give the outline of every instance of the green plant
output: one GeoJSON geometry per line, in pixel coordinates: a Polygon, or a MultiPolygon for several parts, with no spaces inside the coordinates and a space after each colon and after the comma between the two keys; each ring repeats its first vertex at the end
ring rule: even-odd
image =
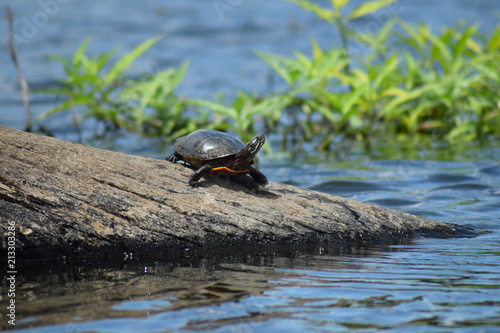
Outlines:
{"type": "MultiPolygon", "coordinates": [[[[312,12],[319,18],[327,22],[336,28],[341,40],[341,48],[345,50],[345,55],[347,58],[349,47],[348,40],[350,33],[348,27],[348,23],[351,21],[376,12],[381,9],[388,6],[397,0],[376,0],[363,3],[353,9],[348,13],[343,13],[345,7],[349,4],[350,0],[330,0],[332,7],[332,9],[324,8],[308,0],[286,0],[300,5],[304,9],[312,12]]],[[[349,66],[345,69],[349,71],[349,66]]]]}
{"type": "MultiPolygon", "coordinates": [[[[348,22],[375,12],[391,4],[396,0],[381,0],[366,2],[354,8],[349,13],[343,13],[350,0],[331,0],[332,9],[323,8],[310,1],[304,0],[286,0],[295,3],[305,9],[313,12],[320,18],[331,24],[339,33],[341,40],[341,48],[322,50],[316,41],[312,39],[312,57],[308,57],[300,52],[295,52],[295,59],[290,59],[272,54],[259,53],[260,57],[270,65],[276,72],[290,86],[291,91],[287,93],[296,97],[291,104],[295,112],[303,113],[292,117],[300,121],[293,121],[292,126],[285,132],[294,133],[306,140],[319,136],[323,138],[319,145],[323,149],[328,148],[334,137],[342,133],[348,133],[352,135],[360,134],[365,140],[369,137],[368,132],[372,129],[377,118],[377,111],[380,107],[380,101],[389,85],[387,78],[398,61],[393,57],[381,65],[369,64],[365,71],[359,68],[353,68],[353,59],[349,57],[349,48],[348,37],[357,38],[358,36],[348,29],[348,22]],[[321,122],[324,126],[315,126],[314,122],[321,122]]],[[[386,41],[390,30],[390,25],[380,32],[378,41],[386,41]]],[[[385,50],[375,43],[371,43],[377,47],[378,55],[384,55],[385,50]]]]}
{"type": "Polygon", "coordinates": [[[159,135],[172,139],[202,127],[235,131],[245,142],[257,132],[266,131],[282,135],[284,145],[291,140],[298,148],[303,142],[312,141],[320,149],[330,149],[337,136],[364,140],[367,145],[373,138],[388,137],[415,142],[426,136],[428,140],[444,140],[451,143],[473,140],[482,140],[500,133],[500,25],[488,36],[481,35],[476,26],[458,26],[446,28],[436,34],[424,24],[413,26],[396,19],[388,21],[373,35],[359,34],[347,27],[351,21],[392,4],[396,0],[381,0],[366,2],[347,12],[349,0],[331,0],[332,9],[323,8],[308,0],[287,0],[298,4],[332,25],[341,36],[342,46],[323,49],[315,40],[311,39],[311,55],[296,51],[292,58],[264,52],[256,52],[287,85],[284,91],[270,93],[262,97],[241,91],[228,103],[197,99],[193,100],[176,96],[175,89],[184,77],[188,66],[186,62],[177,68],[135,78],[124,79],[125,69],[141,54],[159,39],[149,39],[112,64],[112,51],[89,57],[85,54],[89,41],[84,41],[70,60],[51,56],[63,64],[68,77],[58,89],[47,91],[64,98],[62,103],[45,113],[40,118],[69,109],[78,120],[92,118],[105,124],[107,128],[121,128],[147,135],[159,135]],[[362,54],[349,53],[350,40],[365,46],[362,54]]]}
{"type": "Polygon", "coordinates": [[[39,116],[38,121],[58,112],[70,110],[75,116],[75,124],[84,119],[91,117],[105,124],[107,128],[121,128],[134,129],[122,116],[130,112],[129,106],[117,97],[126,68],[138,57],[160,39],[160,37],[154,37],[142,43],[129,53],[117,60],[114,64],[110,66],[110,61],[114,52],[105,52],[89,58],[85,53],[91,39],[86,39],[78,48],[71,59],[67,59],[54,55],[48,57],[63,64],[67,77],[62,83],[60,88],[41,91],[47,93],[54,94],[65,99],[62,103],[39,116]],[[111,67],[105,72],[106,67],[111,67]]]}
{"type": "MultiPolygon", "coordinates": [[[[433,134],[450,142],[465,141],[482,138],[486,135],[497,132],[488,124],[495,121],[498,108],[495,104],[491,88],[499,85],[498,52],[499,48],[484,47],[492,42],[480,43],[485,38],[477,32],[477,26],[468,26],[462,33],[456,28],[447,28],[439,35],[432,34],[428,28],[422,25],[414,28],[400,21],[406,33],[399,37],[416,56],[412,56],[409,51],[404,52],[405,66],[400,69],[401,86],[391,89],[390,94],[393,98],[384,107],[381,112],[387,118],[399,122],[400,130],[411,133],[423,132],[433,134]]],[[[496,39],[495,32],[491,38],[496,39]]]]}
{"type": "MultiPolygon", "coordinates": [[[[296,51],[294,52],[295,58],[291,59],[271,53],[257,52],[260,57],[273,68],[276,73],[288,84],[290,90],[283,94],[290,97],[284,117],[289,118],[280,123],[280,130],[284,137],[292,135],[293,141],[310,141],[315,136],[319,134],[320,129],[313,120],[316,111],[322,112],[326,110],[322,107],[323,101],[318,103],[318,100],[324,100],[324,92],[328,92],[333,88],[332,79],[338,73],[344,71],[348,63],[344,56],[344,50],[338,49],[332,49],[325,51],[321,49],[316,41],[312,39],[311,44],[313,57],[308,57],[303,53],[296,51]],[[299,136],[301,140],[296,140],[299,136]]],[[[333,121],[333,115],[329,110],[322,115],[333,121]]]]}
{"type": "Polygon", "coordinates": [[[195,130],[207,122],[207,115],[188,113],[188,101],[174,94],[175,89],[184,76],[188,66],[188,62],[184,62],[177,70],[171,68],[153,75],[146,75],[138,79],[133,79],[128,81],[125,88],[119,95],[122,101],[131,107],[129,118],[130,123],[142,134],[156,136],[162,135],[168,139],[173,139],[189,132],[195,130]]]}
{"type": "Polygon", "coordinates": [[[290,103],[291,97],[287,95],[282,95],[271,97],[257,98],[240,90],[230,107],[223,104],[206,100],[192,100],[191,103],[195,105],[207,108],[213,112],[217,121],[214,121],[212,127],[224,130],[232,130],[244,141],[250,140],[256,132],[256,123],[261,122],[262,128],[267,127],[274,129],[277,121],[280,119],[283,109],[290,103]]]}
{"type": "MultiPolygon", "coordinates": [[[[385,135],[414,135],[427,134],[437,139],[443,139],[451,143],[479,139],[500,133],[499,114],[499,67],[500,31],[498,26],[489,38],[479,34],[476,26],[446,28],[440,34],[435,34],[423,24],[413,27],[399,20],[390,20],[373,36],[348,31],[346,36],[366,45],[364,57],[347,57],[344,49],[334,48],[323,51],[313,39],[311,57],[295,51],[295,59],[264,53],[258,53],[290,87],[284,93],[294,96],[289,108],[306,124],[293,123],[304,130],[299,134],[305,139],[320,137],[319,149],[328,149],[334,138],[339,135],[361,138],[367,142],[381,133],[385,135]],[[404,30],[392,38],[388,38],[397,24],[404,30]],[[322,126],[314,126],[313,119],[322,126]]],[[[289,0],[315,12],[317,16],[330,22],[342,25],[358,15],[392,2],[376,1],[362,5],[343,18],[339,9],[349,1],[332,1],[335,11],[324,9],[307,1],[289,0]]]]}

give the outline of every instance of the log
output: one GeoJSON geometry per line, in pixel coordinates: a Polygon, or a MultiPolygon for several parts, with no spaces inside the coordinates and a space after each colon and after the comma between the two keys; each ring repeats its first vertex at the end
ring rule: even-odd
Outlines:
{"type": "Polygon", "coordinates": [[[371,242],[390,242],[417,235],[448,237],[470,235],[470,231],[458,226],[416,216],[395,210],[358,202],[336,196],[274,182],[265,187],[253,187],[248,175],[236,182],[213,175],[201,179],[199,187],[191,189],[186,180],[193,171],[185,166],[158,159],[127,155],[0,126],[0,224],[4,239],[1,250],[6,256],[10,224],[15,229],[16,255],[23,258],[51,258],[87,255],[109,255],[127,253],[175,253],[188,250],[225,250],[229,248],[308,247],[321,251],[371,242]]]}

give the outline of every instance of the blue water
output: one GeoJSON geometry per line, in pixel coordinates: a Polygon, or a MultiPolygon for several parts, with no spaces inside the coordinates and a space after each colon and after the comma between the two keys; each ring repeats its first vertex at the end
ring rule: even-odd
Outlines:
{"type": "MultiPolygon", "coordinates": [[[[187,253],[174,257],[157,253],[146,259],[126,253],[107,258],[23,262],[18,274],[17,332],[444,332],[499,332],[500,326],[500,146],[495,144],[485,147],[469,146],[460,151],[419,149],[389,156],[380,146],[370,153],[355,146],[339,150],[328,156],[315,153],[292,154],[278,151],[261,156],[259,168],[271,179],[400,210],[472,228],[478,232],[478,237],[449,239],[421,238],[390,245],[375,245],[364,248],[342,248],[336,253],[325,253],[320,249],[313,253],[279,249],[255,250],[243,253],[187,253]]],[[[62,68],[45,58],[44,54],[70,55],[86,36],[92,36],[91,52],[107,51],[115,47],[124,52],[153,35],[166,34],[165,38],[134,64],[131,73],[155,71],[190,60],[190,68],[178,92],[193,97],[213,97],[216,92],[234,93],[237,88],[258,92],[266,90],[268,67],[252,52],[257,50],[288,54],[294,49],[308,51],[309,37],[313,35],[325,46],[339,43],[328,26],[289,3],[281,1],[232,1],[232,10],[219,15],[213,5],[219,1],[102,1],[98,3],[74,0],[53,8],[54,14],[44,25],[42,20],[18,49],[22,71],[34,89],[50,86],[63,77],[62,68]]],[[[437,29],[463,19],[467,22],[481,22],[481,30],[488,31],[499,22],[493,13],[500,11],[498,0],[466,1],[409,1],[401,1],[397,15],[412,22],[424,21],[437,29]]],[[[0,45],[0,124],[22,129],[24,120],[16,78],[2,38],[0,45]]],[[[161,140],[122,135],[95,142],[98,147],[162,159],[170,151],[161,140]]],[[[16,17],[15,27],[18,34],[44,10],[40,4],[48,2],[16,1],[10,3],[16,17]]],[[[68,117],[57,116],[47,122],[60,138],[75,139],[74,130],[68,117]]],[[[52,107],[54,100],[36,93],[32,98],[32,110],[36,115],[52,107]]],[[[353,27],[361,31],[384,16],[374,16],[366,20],[355,22],[353,27]]],[[[2,315],[0,328],[12,330],[2,315]]],[[[1,308],[6,300],[3,279],[1,308]]],[[[5,25],[0,25],[0,35],[5,36],[5,25]]]]}

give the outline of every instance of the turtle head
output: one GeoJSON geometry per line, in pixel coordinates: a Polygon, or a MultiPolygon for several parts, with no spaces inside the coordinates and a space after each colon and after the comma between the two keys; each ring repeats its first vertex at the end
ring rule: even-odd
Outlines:
{"type": "Polygon", "coordinates": [[[264,144],[265,142],[265,136],[262,134],[256,136],[245,144],[245,145],[237,155],[236,154],[234,165],[235,168],[241,167],[243,168],[252,163],[253,160],[264,144]]]}

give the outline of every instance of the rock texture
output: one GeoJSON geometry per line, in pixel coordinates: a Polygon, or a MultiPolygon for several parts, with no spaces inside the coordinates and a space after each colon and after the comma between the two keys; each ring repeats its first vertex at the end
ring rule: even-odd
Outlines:
{"type": "Polygon", "coordinates": [[[215,176],[202,179],[198,188],[191,188],[186,181],[192,170],[184,166],[161,160],[112,152],[0,126],[0,229],[3,235],[1,253],[6,254],[9,221],[14,223],[16,231],[16,256],[32,258],[84,255],[110,255],[125,252],[151,252],[172,253],[189,249],[219,249],[251,247],[294,246],[330,248],[367,242],[384,242],[419,234],[443,237],[462,235],[468,231],[453,225],[447,224],[393,210],[274,182],[263,188],[252,188],[250,181],[242,180],[238,183],[215,176]]]}

